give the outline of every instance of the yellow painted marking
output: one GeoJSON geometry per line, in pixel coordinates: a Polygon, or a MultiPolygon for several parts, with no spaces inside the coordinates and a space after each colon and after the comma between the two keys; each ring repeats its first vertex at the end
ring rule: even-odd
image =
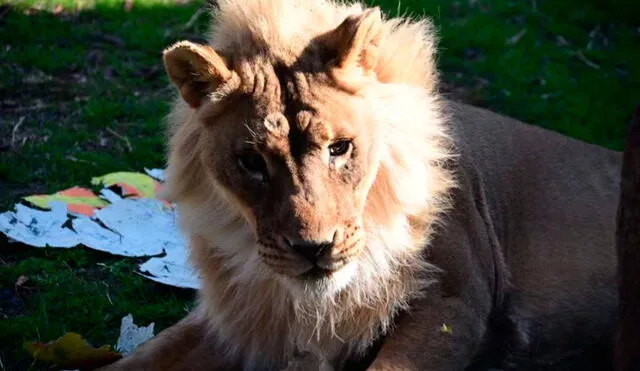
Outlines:
{"type": "Polygon", "coordinates": [[[141,197],[146,198],[154,198],[157,190],[158,182],[150,176],[141,173],[129,172],[117,172],[98,177],[92,178],[91,183],[94,185],[104,185],[108,187],[117,184],[134,188],[141,197]]]}

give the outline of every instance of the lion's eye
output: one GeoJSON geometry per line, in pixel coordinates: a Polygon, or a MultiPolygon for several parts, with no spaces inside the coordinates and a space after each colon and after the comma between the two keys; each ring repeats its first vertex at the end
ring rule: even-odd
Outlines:
{"type": "Polygon", "coordinates": [[[339,140],[329,145],[329,152],[331,156],[335,157],[345,155],[350,150],[352,145],[351,141],[347,140],[339,140]]]}
{"type": "Polygon", "coordinates": [[[250,176],[255,179],[262,181],[266,181],[268,177],[268,171],[266,163],[263,157],[259,153],[253,152],[247,152],[249,153],[244,153],[238,156],[238,163],[241,168],[250,176]]]}

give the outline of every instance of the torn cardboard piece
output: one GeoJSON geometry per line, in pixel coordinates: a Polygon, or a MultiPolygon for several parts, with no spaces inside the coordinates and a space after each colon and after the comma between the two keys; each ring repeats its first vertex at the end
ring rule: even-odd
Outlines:
{"type": "Polygon", "coordinates": [[[89,248],[120,256],[152,258],[139,266],[139,273],[144,277],[170,286],[198,289],[198,278],[188,261],[187,242],[177,226],[175,206],[157,197],[164,176],[162,169],[145,169],[148,174],[128,172],[119,172],[93,178],[92,184],[104,186],[97,197],[91,190],[75,187],[49,195],[26,196],[25,200],[42,209],[40,210],[18,203],[14,210],[0,214],[0,231],[12,240],[35,247],[70,248],[83,245],[89,248]],[[116,193],[111,188],[119,189],[121,194],[116,193]]]}

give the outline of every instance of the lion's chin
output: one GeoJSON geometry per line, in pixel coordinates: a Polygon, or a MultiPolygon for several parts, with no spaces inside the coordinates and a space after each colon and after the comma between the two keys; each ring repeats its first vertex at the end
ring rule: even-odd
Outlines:
{"type": "Polygon", "coordinates": [[[294,297],[309,297],[309,295],[315,297],[334,296],[344,289],[351,283],[357,272],[357,265],[352,262],[335,271],[331,271],[316,267],[296,276],[282,275],[279,276],[281,281],[290,291],[294,297]]]}

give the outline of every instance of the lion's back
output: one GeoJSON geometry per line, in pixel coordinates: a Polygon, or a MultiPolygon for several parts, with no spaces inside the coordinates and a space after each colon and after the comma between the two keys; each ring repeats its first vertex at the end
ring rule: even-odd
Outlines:
{"type": "Polygon", "coordinates": [[[481,109],[449,102],[453,135],[462,159],[472,166],[484,191],[489,211],[508,271],[509,289],[505,310],[525,351],[535,342],[537,351],[544,353],[567,349],[596,341],[598,337],[607,336],[612,328],[617,298],[616,291],[615,220],[619,194],[620,153],[580,141],[481,109]]]}

